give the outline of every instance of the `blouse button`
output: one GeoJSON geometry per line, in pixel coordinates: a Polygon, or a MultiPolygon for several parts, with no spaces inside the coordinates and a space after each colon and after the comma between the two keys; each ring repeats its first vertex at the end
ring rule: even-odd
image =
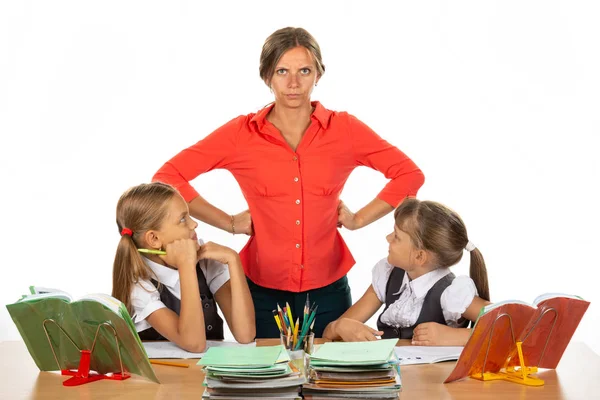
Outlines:
{"type": "Polygon", "coordinates": [[[207,303],[205,303],[204,306],[204,308],[209,308],[209,304],[207,303]]]}
{"type": "Polygon", "coordinates": [[[295,155],[293,158],[293,161],[297,161],[298,159],[295,155]]]}
{"type": "Polygon", "coordinates": [[[294,182],[298,182],[299,180],[299,178],[298,177],[294,177],[294,182]]]}
{"type": "Polygon", "coordinates": [[[298,249],[302,246],[300,244],[296,244],[296,248],[298,249]]]}
{"type": "Polygon", "coordinates": [[[300,200],[298,199],[294,202],[298,205],[300,204],[300,200]]]}
{"type": "Polygon", "coordinates": [[[300,225],[300,220],[296,220],[296,225],[300,225]]]}
{"type": "Polygon", "coordinates": [[[209,331],[211,331],[213,329],[212,325],[209,325],[205,328],[209,331]]]}

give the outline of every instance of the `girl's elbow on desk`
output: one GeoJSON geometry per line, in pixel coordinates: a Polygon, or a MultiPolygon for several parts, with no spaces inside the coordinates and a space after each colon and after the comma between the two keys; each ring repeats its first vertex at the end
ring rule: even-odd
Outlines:
{"type": "Polygon", "coordinates": [[[180,342],[182,343],[177,343],[178,346],[184,350],[194,353],[201,353],[205,351],[206,349],[206,341],[205,337],[200,339],[185,341],[180,342]]]}
{"type": "Polygon", "coordinates": [[[256,336],[256,329],[254,328],[255,329],[250,329],[246,332],[239,333],[233,335],[236,341],[241,344],[246,344],[250,343],[254,341],[256,336]]]}

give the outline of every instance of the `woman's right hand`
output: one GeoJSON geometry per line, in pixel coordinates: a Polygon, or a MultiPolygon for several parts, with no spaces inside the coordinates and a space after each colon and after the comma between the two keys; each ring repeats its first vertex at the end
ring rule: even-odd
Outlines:
{"type": "Polygon", "coordinates": [[[377,336],[380,336],[384,333],[371,328],[357,320],[346,318],[341,318],[335,322],[335,333],[344,341],[373,341],[378,339],[377,336]]]}
{"type": "Polygon", "coordinates": [[[189,267],[195,268],[198,257],[198,252],[200,248],[198,242],[192,239],[179,239],[165,246],[166,255],[160,255],[160,258],[165,261],[168,265],[178,269],[189,267]]]}
{"type": "Polygon", "coordinates": [[[235,231],[234,234],[245,234],[249,236],[254,235],[251,215],[249,209],[242,212],[233,216],[233,223],[235,227],[235,231]]]}

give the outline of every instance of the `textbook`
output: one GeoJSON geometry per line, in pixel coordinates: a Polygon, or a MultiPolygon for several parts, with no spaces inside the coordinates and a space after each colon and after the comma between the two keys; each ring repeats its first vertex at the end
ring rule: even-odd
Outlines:
{"type": "Polygon", "coordinates": [[[394,350],[397,339],[381,339],[381,340],[362,342],[328,342],[323,344],[310,356],[308,370],[308,383],[304,384],[302,391],[305,399],[337,399],[342,398],[363,399],[397,399],[401,388],[401,382],[399,366],[394,350]]]}
{"type": "Polygon", "coordinates": [[[197,364],[203,366],[206,373],[205,380],[203,384],[206,388],[202,398],[236,399],[259,398],[280,399],[288,399],[292,400],[301,399],[300,394],[301,385],[306,382],[304,375],[292,362],[287,351],[281,344],[277,346],[253,347],[212,347],[208,349],[205,355],[197,364]]]}
{"type": "Polygon", "coordinates": [[[555,369],[590,303],[577,296],[553,293],[538,296],[531,305],[521,301],[504,301],[488,305],[481,310],[470,337],[461,354],[454,369],[444,383],[451,382],[468,376],[483,377],[483,373],[497,373],[520,364],[517,342],[521,342],[524,365],[531,368],[555,369]]]}
{"type": "Polygon", "coordinates": [[[424,364],[458,360],[463,349],[463,346],[417,346],[412,345],[408,346],[399,346],[395,347],[395,352],[400,365],[424,364]]]}
{"type": "Polygon", "coordinates": [[[29,294],[24,296],[15,303],[6,305],[8,311],[24,341],[30,354],[40,371],[72,370],[78,368],[81,356],[80,350],[91,350],[97,333],[95,346],[91,355],[90,369],[101,374],[125,372],[139,375],[153,381],[158,382],[133,322],[123,303],[109,295],[103,294],[92,294],[76,299],[64,291],[31,286],[29,294]]]}

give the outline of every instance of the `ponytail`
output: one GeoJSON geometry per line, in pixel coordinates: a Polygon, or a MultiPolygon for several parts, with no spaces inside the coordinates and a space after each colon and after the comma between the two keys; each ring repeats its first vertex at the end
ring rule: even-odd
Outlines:
{"type": "Polygon", "coordinates": [[[478,248],[476,248],[470,251],[470,270],[469,274],[472,280],[474,281],[479,297],[485,300],[490,301],[488,278],[487,274],[487,270],[484,259],[481,253],[478,248]]]}
{"type": "Polygon", "coordinates": [[[133,316],[131,304],[131,292],[134,284],[141,279],[148,279],[150,275],[146,265],[138,251],[136,246],[131,236],[123,234],[118,244],[113,267],[113,283],[112,296],[121,301],[126,307],[129,314],[133,316]]]}

